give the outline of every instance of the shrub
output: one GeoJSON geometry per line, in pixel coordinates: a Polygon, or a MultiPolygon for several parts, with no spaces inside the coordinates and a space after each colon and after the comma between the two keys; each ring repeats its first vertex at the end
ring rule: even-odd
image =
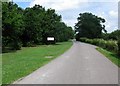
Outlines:
{"type": "Polygon", "coordinates": [[[10,50],[20,50],[22,46],[22,44],[18,39],[17,41],[11,40],[13,41],[9,43],[7,47],[9,47],[10,50]]]}
{"type": "Polygon", "coordinates": [[[118,54],[120,57],[120,38],[118,41],[118,54]]]}
{"type": "Polygon", "coordinates": [[[108,41],[107,41],[106,45],[106,49],[112,51],[117,52],[118,48],[117,42],[115,41],[110,40],[108,41]]]}
{"type": "Polygon", "coordinates": [[[97,39],[93,39],[92,45],[93,44],[94,45],[98,45],[99,44],[99,40],[97,39]]]}
{"type": "Polygon", "coordinates": [[[112,40],[107,40],[109,41],[102,39],[92,39],[84,38],[80,38],[80,41],[88,43],[95,45],[96,45],[103,48],[108,50],[111,51],[117,52],[118,50],[118,46],[119,48],[119,55],[120,53],[120,39],[117,45],[117,42],[112,40]]]}
{"type": "Polygon", "coordinates": [[[86,39],[88,38],[80,38],[81,43],[82,42],[86,42],[86,39]]]}
{"type": "Polygon", "coordinates": [[[33,42],[27,42],[26,47],[35,47],[37,45],[33,42]]]}
{"type": "Polygon", "coordinates": [[[20,50],[22,46],[22,43],[21,42],[19,43],[14,44],[13,49],[20,50]]]}
{"type": "Polygon", "coordinates": [[[105,40],[101,39],[99,39],[99,41],[98,46],[99,46],[105,49],[106,48],[106,44],[107,44],[105,40]]]}

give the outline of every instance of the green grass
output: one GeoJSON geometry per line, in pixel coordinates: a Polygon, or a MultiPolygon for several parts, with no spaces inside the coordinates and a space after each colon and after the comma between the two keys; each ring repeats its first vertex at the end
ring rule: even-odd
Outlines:
{"type": "Polygon", "coordinates": [[[120,61],[120,57],[115,53],[111,52],[99,47],[100,48],[95,48],[104,55],[115,64],[119,67],[120,67],[120,63],[119,65],[120,61]]]}
{"type": "Polygon", "coordinates": [[[60,42],[62,43],[58,43],[55,45],[41,45],[36,47],[32,47],[22,48],[22,50],[19,50],[15,52],[10,53],[6,53],[2,54],[2,68],[3,66],[2,71],[2,84],[8,84],[12,83],[16,80],[25,76],[31,73],[37,69],[51,61],[53,59],[60,55],[70,48],[72,46],[72,42],[60,42]],[[47,56],[51,56],[54,58],[44,58],[47,56]]]}

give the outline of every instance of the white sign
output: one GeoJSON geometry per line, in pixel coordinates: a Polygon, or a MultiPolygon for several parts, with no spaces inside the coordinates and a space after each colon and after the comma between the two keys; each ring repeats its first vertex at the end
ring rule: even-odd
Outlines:
{"type": "Polygon", "coordinates": [[[54,37],[47,37],[47,40],[50,41],[54,41],[54,37]]]}

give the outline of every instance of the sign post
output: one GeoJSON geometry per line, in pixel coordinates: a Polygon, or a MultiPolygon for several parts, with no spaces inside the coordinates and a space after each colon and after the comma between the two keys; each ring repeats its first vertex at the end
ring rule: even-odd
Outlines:
{"type": "Polygon", "coordinates": [[[47,44],[55,44],[55,37],[47,37],[47,44]]]}

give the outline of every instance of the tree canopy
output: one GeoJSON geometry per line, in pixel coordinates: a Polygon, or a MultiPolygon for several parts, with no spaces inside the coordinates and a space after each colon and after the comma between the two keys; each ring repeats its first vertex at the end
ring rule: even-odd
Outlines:
{"type": "Polygon", "coordinates": [[[102,18],[94,15],[91,13],[86,13],[88,12],[84,13],[80,13],[78,18],[77,19],[78,21],[75,25],[75,29],[77,33],[76,37],[78,38],[82,37],[93,38],[97,38],[101,37],[102,31],[103,29],[106,33],[105,27],[106,26],[101,23],[105,23],[105,19],[102,18]]]}
{"type": "Polygon", "coordinates": [[[109,34],[109,39],[111,39],[116,40],[120,38],[120,30],[116,30],[112,32],[109,34]]]}
{"type": "Polygon", "coordinates": [[[62,41],[66,41],[73,37],[74,32],[73,31],[72,27],[68,26],[63,22],[62,21],[62,16],[57,14],[54,9],[46,9],[43,7],[39,5],[36,5],[30,8],[23,9],[19,7],[18,6],[18,5],[13,2],[3,2],[2,5],[2,31],[3,49],[5,48],[3,47],[9,47],[15,50],[20,49],[22,45],[23,46],[30,46],[40,44],[46,44],[45,41],[46,36],[55,36],[55,38],[57,42],[62,41]]]}
{"type": "Polygon", "coordinates": [[[106,40],[112,39],[110,40],[116,40],[120,39],[120,30],[119,29],[117,30],[112,31],[114,32],[108,33],[102,33],[102,38],[106,40]]]}
{"type": "Polygon", "coordinates": [[[13,2],[8,3],[6,2],[7,3],[2,3],[2,39],[3,43],[1,44],[3,44],[3,48],[8,45],[15,49],[19,49],[20,47],[18,46],[20,42],[20,38],[19,40],[20,35],[22,35],[22,31],[24,30],[23,23],[23,18],[22,9],[18,7],[18,5],[13,3],[13,2]]]}

